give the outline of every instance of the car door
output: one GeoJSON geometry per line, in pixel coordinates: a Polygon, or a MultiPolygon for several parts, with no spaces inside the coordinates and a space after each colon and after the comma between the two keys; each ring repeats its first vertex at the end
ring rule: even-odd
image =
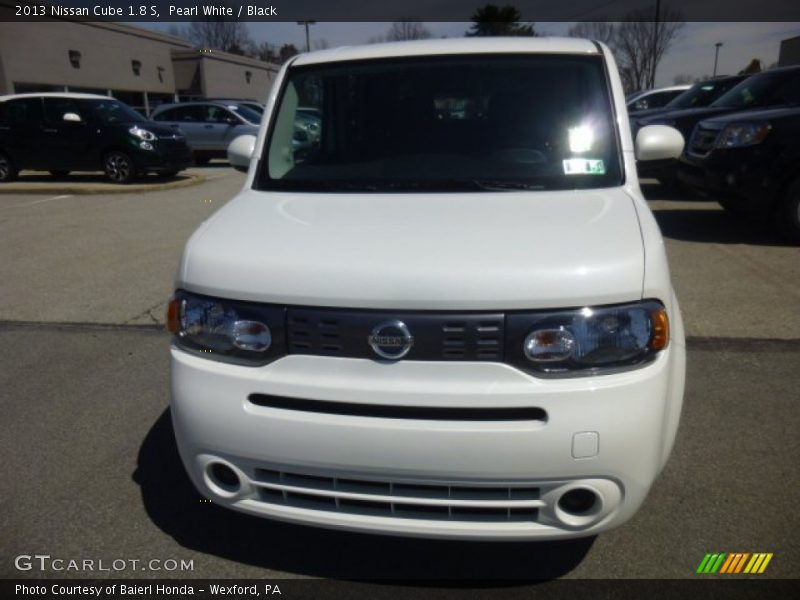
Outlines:
{"type": "Polygon", "coordinates": [[[75,169],[86,168],[97,162],[96,157],[90,151],[91,141],[97,133],[90,127],[91,113],[90,108],[77,99],[65,97],[44,97],[43,151],[47,170],[75,169]]]}
{"type": "Polygon", "coordinates": [[[253,134],[253,130],[257,131],[257,128],[247,125],[243,119],[232,111],[224,107],[217,106],[210,112],[210,116],[214,119],[216,126],[213,131],[214,133],[214,144],[220,149],[226,149],[230,142],[240,135],[247,133],[253,134]]]}
{"type": "Polygon", "coordinates": [[[4,118],[0,132],[0,141],[8,153],[15,168],[41,168],[41,153],[44,123],[43,118],[42,99],[38,97],[13,99],[5,102],[4,118]]]}

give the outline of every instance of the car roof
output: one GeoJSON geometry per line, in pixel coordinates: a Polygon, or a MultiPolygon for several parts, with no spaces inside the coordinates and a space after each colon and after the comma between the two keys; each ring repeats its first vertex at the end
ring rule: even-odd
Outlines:
{"type": "Polygon", "coordinates": [[[81,93],[59,92],[44,92],[42,93],[31,93],[4,95],[0,97],[0,101],[6,101],[14,99],[27,98],[47,97],[58,98],[85,99],[95,99],[116,100],[115,98],[105,95],[81,93]]]}
{"type": "Polygon", "coordinates": [[[248,102],[247,101],[231,100],[197,100],[195,101],[189,101],[173,103],[163,103],[154,108],[152,112],[162,111],[170,108],[188,106],[206,105],[210,104],[223,107],[226,107],[232,104],[248,102]]]}
{"type": "Polygon", "coordinates": [[[598,45],[593,41],[577,38],[541,37],[467,37],[447,39],[406,41],[343,47],[333,49],[301,54],[294,59],[292,65],[297,66],[342,61],[430,55],[467,54],[537,53],[548,54],[599,54],[598,45]]]}

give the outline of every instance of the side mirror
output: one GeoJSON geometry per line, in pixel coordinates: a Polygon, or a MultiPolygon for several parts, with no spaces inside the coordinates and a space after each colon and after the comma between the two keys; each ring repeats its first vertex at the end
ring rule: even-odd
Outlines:
{"type": "Polygon", "coordinates": [[[675,128],[663,125],[648,125],[643,127],[638,131],[635,142],[635,156],[638,161],[649,161],[679,158],[683,150],[685,142],[682,133],[675,128]]]}
{"type": "Polygon", "coordinates": [[[72,112],[64,113],[62,119],[66,122],[77,123],[81,123],[82,121],[81,117],[77,114],[72,112]]]}
{"type": "Polygon", "coordinates": [[[256,137],[252,135],[242,135],[234,139],[229,145],[227,151],[228,159],[232,167],[241,172],[247,172],[255,147],[256,137]]]}

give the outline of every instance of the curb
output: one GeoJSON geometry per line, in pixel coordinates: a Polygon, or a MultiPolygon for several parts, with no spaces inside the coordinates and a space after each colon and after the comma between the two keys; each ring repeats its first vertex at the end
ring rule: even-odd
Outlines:
{"type": "Polygon", "coordinates": [[[95,183],[75,183],[63,182],[43,183],[39,182],[31,183],[20,181],[0,185],[0,194],[44,194],[85,195],[108,194],[125,194],[158,191],[188,187],[199,184],[206,180],[205,175],[194,173],[187,173],[179,176],[175,181],[163,182],[122,184],[105,183],[101,182],[95,183]]]}

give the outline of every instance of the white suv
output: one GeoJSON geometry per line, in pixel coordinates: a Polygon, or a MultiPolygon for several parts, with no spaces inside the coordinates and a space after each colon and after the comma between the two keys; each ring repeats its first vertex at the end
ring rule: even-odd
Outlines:
{"type": "Polygon", "coordinates": [[[241,163],[241,148],[255,148],[244,189],[196,231],[185,247],[169,312],[172,347],[172,416],[182,460],[198,491],[215,502],[253,515],[341,529],[430,537],[518,540],[588,536],[625,522],[639,508],[672,449],[682,405],[685,365],[684,332],[659,229],[639,190],[634,154],[647,159],[676,157],[684,144],[679,132],[661,125],[641,129],[634,152],[619,74],[606,46],[579,39],[474,38],[375,45],[304,54],[284,66],[270,94],[259,137],[235,141],[230,152],[241,163]],[[319,131],[310,147],[296,147],[297,112],[313,110],[319,131]]]}

